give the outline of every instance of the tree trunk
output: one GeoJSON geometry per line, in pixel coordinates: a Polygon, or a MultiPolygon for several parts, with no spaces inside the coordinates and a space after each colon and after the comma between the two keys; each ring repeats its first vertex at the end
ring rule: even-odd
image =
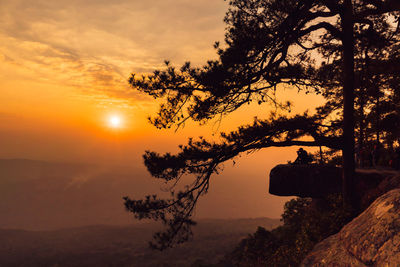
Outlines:
{"type": "Polygon", "coordinates": [[[353,18],[353,8],[351,0],[344,0],[344,8],[341,15],[342,23],[342,31],[343,37],[342,41],[343,47],[343,62],[344,66],[343,85],[343,132],[343,147],[342,151],[343,159],[343,177],[342,175],[343,197],[345,206],[355,213],[359,210],[358,200],[355,188],[355,181],[354,176],[355,172],[354,147],[355,140],[354,139],[354,72],[354,38],[353,27],[354,23],[353,18]]]}
{"type": "Polygon", "coordinates": [[[376,107],[376,145],[379,146],[380,144],[380,93],[378,88],[377,92],[376,107]]]}
{"type": "Polygon", "coordinates": [[[360,79],[359,106],[360,104],[359,117],[359,136],[358,143],[359,163],[359,167],[363,168],[366,158],[364,158],[365,154],[365,146],[366,142],[364,142],[366,134],[365,115],[364,108],[365,110],[365,102],[367,92],[370,87],[370,83],[369,81],[370,77],[369,64],[369,57],[368,53],[369,49],[369,45],[368,44],[364,51],[364,61],[361,67],[362,78],[360,79]]]}

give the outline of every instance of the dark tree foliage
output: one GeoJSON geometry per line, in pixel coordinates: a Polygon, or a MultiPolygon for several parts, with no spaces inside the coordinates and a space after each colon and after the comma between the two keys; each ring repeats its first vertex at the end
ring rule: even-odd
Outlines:
{"type": "Polygon", "coordinates": [[[166,232],[155,234],[157,244],[152,243],[152,247],[163,249],[189,239],[192,233],[189,227],[195,223],[189,219],[192,215],[197,201],[200,196],[208,192],[210,176],[223,169],[222,163],[235,158],[244,152],[248,153],[270,146],[282,147],[294,145],[313,146],[325,146],[337,149],[341,147],[340,138],[331,134],[330,127],[323,125],[320,118],[305,114],[292,117],[280,117],[270,121],[255,120],[253,124],[241,127],[236,131],[229,134],[221,134],[222,143],[209,142],[201,138],[197,142],[190,139],[188,144],[180,147],[180,152],[175,155],[168,154],[161,155],[157,153],[147,151],[144,157],[145,165],[153,177],[176,183],[187,173],[195,176],[194,182],[186,186],[183,191],[176,192],[172,190],[170,199],[160,199],[155,196],[149,196],[143,200],[132,200],[125,197],[125,205],[128,210],[134,212],[135,216],[140,219],[146,218],[160,220],[169,227],[166,232]],[[307,141],[295,140],[305,136],[312,136],[315,141],[307,141]]]}
{"type": "Polygon", "coordinates": [[[315,244],[331,235],[337,233],[348,221],[352,216],[343,209],[343,203],[341,197],[336,195],[330,195],[325,199],[324,206],[319,208],[315,207],[310,199],[304,198],[299,198],[291,200],[285,204],[284,211],[282,217],[283,225],[272,230],[268,231],[261,227],[253,234],[242,240],[234,250],[229,254],[225,258],[222,266],[238,266],[242,267],[259,266],[298,266],[307,254],[311,251],[315,244]]]}
{"type": "MultiPolygon", "coordinates": [[[[369,143],[382,141],[392,146],[393,141],[400,137],[399,132],[395,130],[398,128],[399,110],[398,102],[400,71],[400,61],[398,49],[400,44],[400,38],[398,31],[397,25],[388,22],[387,18],[383,17],[373,17],[374,27],[372,30],[370,25],[365,25],[355,28],[356,41],[355,46],[355,127],[356,133],[355,137],[358,147],[364,147],[369,143]]],[[[337,113],[333,121],[340,122],[343,118],[343,98],[341,92],[340,82],[343,70],[338,63],[340,59],[340,54],[337,47],[332,47],[328,54],[334,60],[329,64],[323,62],[322,66],[318,69],[318,75],[320,75],[322,94],[326,100],[326,104],[318,109],[320,116],[337,113]]]]}
{"type": "MultiPolygon", "coordinates": [[[[211,175],[221,170],[224,162],[234,159],[241,154],[272,146],[323,146],[343,150],[343,192],[345,202],[357,210],[357,201],[354,197],[354,127],[355,123],[354,108],[358,58],[365,42],[374,43],[375,37],[390,40],[389,36],[397,34],[398,27],[390,27],[385,25],[398,25],[400,5],[396,0],[321,0],[317,1],[271,0],[232,0],[225,19],[227,25],[224,45],[214,44],[220,59],[207,62],[204,67],[193,67],[189,62],[177,69],[166,61],[166,68],[139,78],[133,73],[129,81],[132,87],[151,96],[165,100],[156,116],[149,119],[157,128],[181,127],[189,118],[202,124],[215,117],[220,118],[251,102],[261,103],[268,102],[279,108],[287,108],[290,104],[279,102],[275,95],[278,85],[285,85],[309,92],[324,93],[330,102],[315,115],[303,114],[290,117],[272,117],[264,121],[256,119],[252,125],[244,126],[229,134],[221,134],[221,143],[210,142],[201,138],[197,141],[190,139],[188,145],[180,147],[181,151],[175,155],[168,153],[163,155],[148,151],[144,156],[146,166],[154,177],[177,184],[183,176],[190,174],[194,175],[194,180],[182,190],[171,189],[171,199],[160,199],[155,196],[149,196],[142,200],[125,199],[125,207],[139,219],[148,218],[160,220],[167,226],[167,230],[156,234],[153,247],[163,249],[191,238],[192,217],[198,197],[207,192],[211,175]],[[332,112],[341,109],[342,119],[338,121],[331,120],[332,112]],[[311,137],[312,141],[302,141],[304,136],[311,137]]],[[[388,54],[385,58],[388,62],[393,58],[388,54]]],[[[368,67],[370,72],[375,71],[374,67],[368,67]]],[[[380,49],[371,45],[368,49],[380,49]]],[[[370,56],[375,60],[378,56],[370,56]]]]}

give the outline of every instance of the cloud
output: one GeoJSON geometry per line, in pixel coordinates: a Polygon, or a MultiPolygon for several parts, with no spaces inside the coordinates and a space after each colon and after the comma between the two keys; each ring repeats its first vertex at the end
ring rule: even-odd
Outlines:
{"type": "Polygon", "coordinates": [[[81,54],[96,54],[96,56],[111,55],[117,58],[130,60],[136,63],[133,67],[144,64],[157,65],[165,58],[174,59],[180,62],[191,58],[198,63],[205,62],[207,56],[214,53],[212,47],[213,41],[220,40],[223,36],[223,15],[226,9],[226,3],[222,1],[209,0],[203,1],[179,0],[129,0],[100,1],[88,0],[62,0],[56,1],[36,0],[34,5],[25,0],[4,0],[0,12],[0,29],[4,34],[18,39],[48,44],[57,49],[77,51],[81,54]],[[203,54],[200,60],[199,52],[203,54]]]}
{"type": "Polygon", "coordinates": [[[140,73],[150,72],[163,65],[163,60],[167,59],[178,65],[190,59],[194,64],[202,64],[211,57],[215,56],[212,46],[213,42],[222,38],[223,30],[222,18],[226,8],[226,2],[211,0],[202,1],[180,0],[112,0],[60,0],[56,1],[38,0],[33,2],[25,0],[3,0],[0,11],[0,60],[19,68],[29,78],[48,83],[61,83],[80,88],[84,93],[139,100],[147,99],[129,89],[127,81],[131,72],[140,73]]]}
{"type": "Polygon", "coordinates": [[[30,79],[44,83],[47,83],[68,85],[79,88],[83,91],[93,94],[96,93],[107,93],[112,96],[117,97],[126,97],[133,96],[133,92],[128,87],[126,78],[118,67],[99,58],[87,56],[85,57],[78,55],[74,52],[58,49],[47,44],[30,41],[21,41],[17,39],[0,35],[0,42],[7,45],[0,46],[0,52],[3,56],[1,57],[3,62],[10,65],[23,74],[22,79],[30,79]]]}

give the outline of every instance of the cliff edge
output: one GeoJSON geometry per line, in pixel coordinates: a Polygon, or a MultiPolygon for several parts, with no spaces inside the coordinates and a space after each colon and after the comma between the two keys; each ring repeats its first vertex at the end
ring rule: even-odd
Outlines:
{"type": "MultiPolygon", "coordinates": [[[[276,166],[270,171],[269,180],[269,193],[278,196],[293,196],[317,198],[323,198],[332,193],[340,193],[342,189],[342,170],[338,167],[327,165],[306,164],[302,165],[298,164],[282,164],[276,166]]],[[[400,188],[400,179],[398,171],[381,169],[357,169],[355,175],[356,189],[356,193],[361,202],[361,206],[362,210],[366,209],[376,198],[393,189],[400,188]]]]}
{"type": "Polygon", "coordinates": [[[400,262],[400,189],[394,189],[376,199],[364,212],[342,228],[340,232],[318,243],[302,262],[301,266],[397,266],[400,262]]]}

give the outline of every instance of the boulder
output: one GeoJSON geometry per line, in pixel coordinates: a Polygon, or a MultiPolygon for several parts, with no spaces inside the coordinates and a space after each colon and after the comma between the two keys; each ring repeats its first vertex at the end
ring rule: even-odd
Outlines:
{"type": "Polygon", "coordinates": [[[342,228],[340,232],[318,243],[302,262],[301,266],[399,266],[400,260],[400,189],[394,189],[376,199],[364,212],[342,228]]]}
{"type": "MultiPolygon", "coordinates": [[[[281,164],[273,168],[270,173],[269,180],[269,193],[278,196],[293,196],[317,198],[322,198],[331,193],[340,193],[342,189],[342,171],[340,167],[329,165],[305,164],[306,165],[294,164],[281,164]]],[[[367,208],[376,198],[394,188],[400,187],[400,180],[395,178],[399,173],[395,171],[370,169],[357,169],[355,178],[356,184],[357,197],[361,200],[362,209],[367,208]]]]}
{"type": "Polygon", "coordinates": [[[297,164],[284,164],[275,166],[270,172],[269,193],[278,196],[288,196],[311,197],[317,198],[326,196],[328,194],[341,192],[341,187],[342,183],[341,176],[341,168],[328,165],[323,165],[307,164],[303,165],[297,164]]]}

